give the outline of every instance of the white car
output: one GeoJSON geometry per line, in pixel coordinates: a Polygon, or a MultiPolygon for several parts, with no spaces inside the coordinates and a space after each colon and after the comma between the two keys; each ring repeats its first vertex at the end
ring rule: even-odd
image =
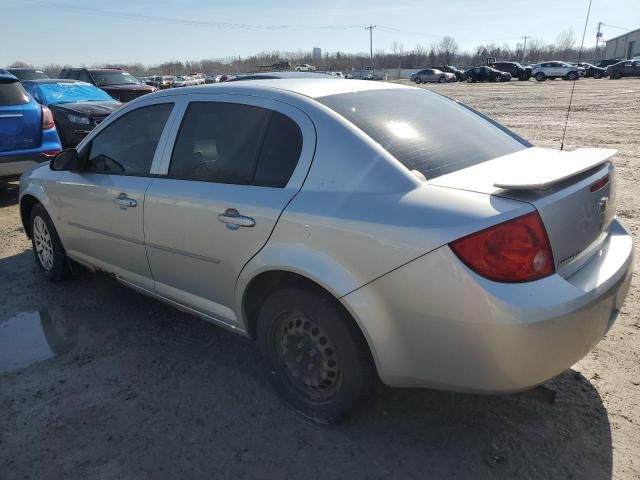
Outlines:
{"type": "Polygon", "coordinates": [[[558,61],[553,61],[551,62],[544,62],[534,65],[532,72],[532,76],[538,81],[540,82],[551,79],[561,78],[565,80],[576,80],[581,76],[579,68],[566,62],[558,61]]]}
{"type": "Polygon", "coordinates": [[[296,71],[307,72],[315,71],[316,69],[316,67],[308,64],[297,64],[295,68],[296,71]]]}

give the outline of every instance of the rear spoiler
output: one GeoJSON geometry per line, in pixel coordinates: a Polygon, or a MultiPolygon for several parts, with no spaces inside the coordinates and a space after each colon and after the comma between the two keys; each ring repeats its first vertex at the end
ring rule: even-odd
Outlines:
{"type": "Polygon", "coordinates": [[[531,147],[492,160],[492,176],[493,186],[503,189],[516,190],[545,190],[560,182],[589,170],[605,162],[617,152],[613,149],[583,148],[571,151],[561,151],[547,148],[531,147]]]}

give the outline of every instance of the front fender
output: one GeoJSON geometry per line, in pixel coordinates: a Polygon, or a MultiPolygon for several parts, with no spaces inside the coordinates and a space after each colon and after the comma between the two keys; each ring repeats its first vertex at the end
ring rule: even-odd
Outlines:
{"type": "MultiPolygon", "coordinates": [[[[38,166],[24,173],[20,180],[20,185],[19,202],[21,215],[21,219],[25,232],[29,233],[29,219],[25,209],[26,204],[33,205],[33,199],[38,202],[41,203],[50,216],[54,224],[58,225],[60,220],[57,207],[50,193],[49,185],[57,183],[64,172],[55,172],[49,169],[48,164],[38,166]]],[[[59,235],[61,229],[57,228],[59,235]]]]}

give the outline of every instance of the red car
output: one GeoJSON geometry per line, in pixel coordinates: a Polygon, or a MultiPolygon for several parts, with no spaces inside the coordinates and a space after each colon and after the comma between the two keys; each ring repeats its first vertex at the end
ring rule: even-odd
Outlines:
{"type": "Polygon", "coordinates": [[[153,92],[157,90],[157,88],[143,83],[129,73],[119,68],[68,68],[61,71],[57,78],[78,80],[93,84],[101,89],[117,100],[123,102],[127,102],[145,94],[153,92]]]}

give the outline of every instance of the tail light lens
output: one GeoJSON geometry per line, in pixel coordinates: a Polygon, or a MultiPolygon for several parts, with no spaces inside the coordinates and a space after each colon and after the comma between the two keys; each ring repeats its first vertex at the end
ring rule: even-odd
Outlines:
{"type": "Polygon", "coordinates": [[[45,106],[41,106],[41,110],[42,114],[41,116],[42,120],[42,128],[43,130],[47,130],[53,128],[54,128],[55,125],[52,113],[49,108],[45,106]]]}
{"type": "Polygon", "coordinates": [[[543,223],[537,211],[533,212],[467,236],[455,241],[450,244],[451,249],[467,266],[480,275],[491,280],[502,282],[524,282],[536,280],[551,275],[555,271],[553,257],[549,240],[543,223]]]}

